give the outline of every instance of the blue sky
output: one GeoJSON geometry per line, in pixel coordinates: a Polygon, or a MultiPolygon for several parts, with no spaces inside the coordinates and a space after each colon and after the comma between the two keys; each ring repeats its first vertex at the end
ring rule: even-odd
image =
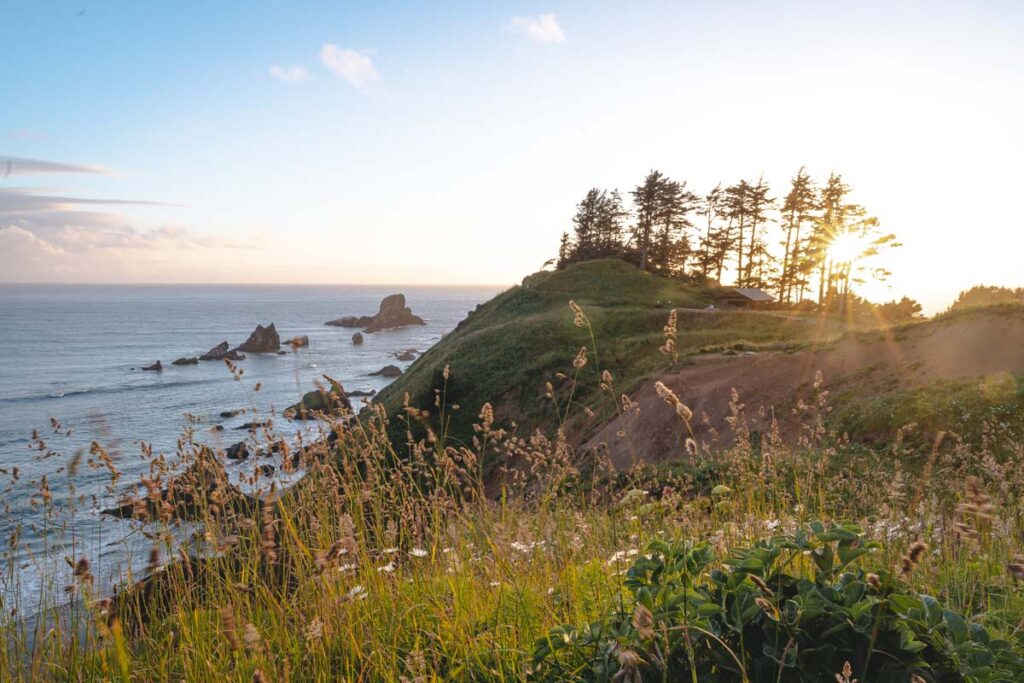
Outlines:
{"type": "Polygon", "coordinates": [[[994,245],[1024,245],[1017,202],[1024,137],[1024,11],[1019,3],[633,2],[397,3],[297,2],[0,2],[0,94],[0,156],[20,161],[0,177],[0,281],[515,282],[553,254],[578,198],[592,185],[628,189],[655,167],[700,189],[764,174],[778,195],[801,164],[819,178],[840,170],[861,201],[907,244],[893,260],[892,290],[877,288],[876,297],[909,293],[935,308],[975,281],[1022,284],[1016,254],[994,245]],[[59,172],[20,160],[59,162],[89,167],[59,172]],[[156,204],[81,204],[82,198],[156,204]]]}

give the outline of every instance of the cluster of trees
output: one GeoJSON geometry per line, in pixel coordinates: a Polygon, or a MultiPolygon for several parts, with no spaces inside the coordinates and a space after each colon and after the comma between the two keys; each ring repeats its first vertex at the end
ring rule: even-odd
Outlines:
{"type": "Polygon", "coordinates": [[[792,179],[785,195],[776,199],[764,179],[745,180],[723,187],[721,183],[704,195],[691,190],[685,181],[676,181],[655,170],[630,192],[631,205],[628,209],[619,190],[591,189],[576,207],[572,231],[563,233],[558,258],[559,267],[580,261],[613,256],[626,259],[649,271],[669,276],[721,282],[729,274],[737,286],[762,288],[773,293],[780,302],[794,304],[813,296],[819,306],[844,310],[851,301],[851,285],[870,277],[884,280],[890,272],[874,264],[874,259],[884,248],[898,246],[894,235],[881,232],[878,219],[850,200],[850,187],[834,172],[824,185],[817,184],[802,167],[792,179]]]}
{"type": "Polygon", "coordinates": [[[961,292],[955,302],[951,305],[950,310],[954,310],[973,307],[1006,304],[1024,304],[1024,288],[1011,288],[979,285],[961,292]]]}

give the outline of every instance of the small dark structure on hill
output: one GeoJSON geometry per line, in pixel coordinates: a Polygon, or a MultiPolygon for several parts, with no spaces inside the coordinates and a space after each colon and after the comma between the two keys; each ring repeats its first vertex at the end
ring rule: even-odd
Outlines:
{"type": "Polygon", "coordinates": [[[762,308],[767,306],[775,301],[776,298],[759,288],[746,288],[734,287],[724,289],[719,298],[721,304],[735,307],[752,308],[762,308]]]}

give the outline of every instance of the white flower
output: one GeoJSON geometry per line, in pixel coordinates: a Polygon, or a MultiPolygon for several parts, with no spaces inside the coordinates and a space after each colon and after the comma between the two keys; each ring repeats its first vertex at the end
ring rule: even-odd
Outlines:
{"type": "Polygon", "coordinates": [[[365,588],[361,585],[357,585],[348,591],[347,596],[349,600],[365,599],[367,596],[367,592],[365,588]]]}
{"type": "Polygon", "coordinates": [[[337,569],[338,572],[348,572],[353,571],[357,568],[357,564],[341,564],[337,569]]]}
{"type": "Polygon", "coordinates": [[[524,554],[530,553],[537,544],[535,543],[524,543],[517,541],[513,541],[510,545],[513,549],[518,551],[524,554]]]}
{"type": "Polygon", "coordinates": [[[394,554],[398,552],[398,547],[390,547],[392,548],[387,548],[382,551],[386,554],[394,554]]]}
{"type": "Polygon", "coordinates": [[[396,567],[393,562],[389,562],[382,566],[377,568],[377,572],[389,573],[393,573],[396,567]]]}
{"type": "Polygon", "coordinates": [[[425,550],[421,548],[414,548],[409,551],[410,556],[418,558],[422,558],[427,557],[429,553],[425,550]]]}

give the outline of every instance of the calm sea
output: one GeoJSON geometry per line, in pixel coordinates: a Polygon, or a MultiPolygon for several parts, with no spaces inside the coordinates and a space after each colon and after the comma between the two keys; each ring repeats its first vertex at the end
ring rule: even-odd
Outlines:
{"type": "MultiPolygon", "coordinates": [[[[58,470],[77,449],[87,451],[92,440],[100,442],[115,454],[117,467],[123,472],[121,491],[149,467],[140,454],[143,443],[171,456],[185,428],[194,428],[197,440],[224,447],[247,436],[235,427],[295,403],[325,373],[341,381],[348,390],[380,390],[389,380],[368,375],[388,363],[408,367],[393,355],[411,347],[423,352],[454,327],[472,308],[497,293],[498,288],[312,286],[240,286],[0,285],[0,469],[19,468],[19,482],[0,473],[0,499],[8,507],[0,522],[3,543],[19,524],[23,547],[15,557],[0,559],[1,594],[9,598],[13,586],[20,586],[22,601],[38,593],[40,577],[49,576],[59,585],[64,555],[89,556],[99,581],[107,585],[124,574],[130,560],[137,572],[150,545],[132,524],[99,517],[95,509],[113,505],[120,493],[106,489],[110,478],[103,472],[82,466],[73,481],[74,496],[70,496],[68,475],[58,470]],[[178,367],[170,364],[177,357],[199,355],[225,339],[233,346],[242,343],[257,324],[275,323],[282,339],[308,334],[310,347],[285,355],[247,355],[242,382],[234,381],[223,362],[178,367]],[[383,296],[402,290],[412,310],[428,324],[366,335],[362,347],[351,344],[353,330],[325,326],[323,322],[347,315],[373,314],[383,296]],[[63,513],[50,519],[31,501],[44,474],[63,513]],[[33,448],[32,431],[37,429],[47,444],[43,452],[33,448]],[[159,359],[165,365],[162,374],[139,369],[159,359]],[[224,420],[220,412],[247,408],[249,413],[224,420]],[[60,421],[61,435],[53,434],[50,418],[60,421]],[[65,455],[44,457],[50,450],[59,450],[65,455]]],[[[275,426],[284,431],[297,428],[280,419],[275,426]]],[[[229,470],[253,465],[231,463],[229,470]]]]}

